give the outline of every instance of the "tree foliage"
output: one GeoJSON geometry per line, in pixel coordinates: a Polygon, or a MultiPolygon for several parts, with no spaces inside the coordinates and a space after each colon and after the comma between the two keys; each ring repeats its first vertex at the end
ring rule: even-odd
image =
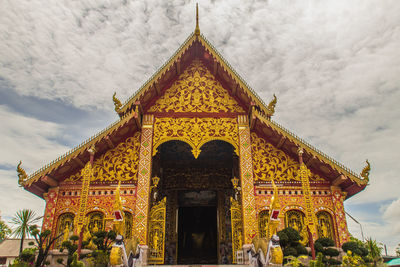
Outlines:
{"type": "Polygon", "coordinates": [[[327,266],[334,265],[339,265],[341,262],[333,258],[339,255],[339,251],[333,246],[335,245],[333,240],[329,238],[324,237],[322,238],[317,239],[314,245],[315,249],[317,252],[322,254],[322,260],[327,266]]]}
{"type": "Polygon", "coordinates": [[[368,255],[368,251],[364,244],[362,242],[361,244],[356,241],[347,241],[349,242],[345,242],[342,246],[343,251],[347,253],[347,251],[351,251],[352,253],[353,254],[358,255],[362,257],[364,257],[368,255]]]}
{"type": "Polygon", "coordinates": [[[0,242],[7,238],[12,232],[12,231],[8,225],[2,220],[0,220],[0,242]]]}
{"type": "Polygon", "coordinates": [[[50,248],[54,243],[56,240],[62,236],[62,234],[59,235],[55,237],[51,237],[51,232],[50,230],[40,231],[37,225],[33,225],[29,227],[29,231],[30,233],[34,238],[36,242],[36,246],[38,253],[36,258],[35,267],[40,267],[44,265],[48,265],[48,262],[46,262],[46,259],[48,255],[50,248]]]}
{"type": "Polygon", "coordinates": [[[89,256],[89,260],[92,264],[93,266],[98,267],[103,266],[107,266],[109,259],[111,249],[116,237],[116,232],[111,230],[112,231],[100,231],[93,233],[92,240],[93,244],[97,247],[89,256]]]}
{"type": "Polygon", "coordinates": [[[290,227],[287,227],[277,233],[280,239],[280,244],[283,250],[284,257],[285,256],[293,256],[306,255],[308,254],[306,248],[300,243],[301,237],[299,233],[294,229],[290,227]]]}
{"type": "Polygon", "coordinates": [[[67,240],[62,243],[60,251],[63,252],[64,249],[66,249],[68,253],[67,259],[67,263],[65,264],[63,263],[63,259],[58,259],[57,262],[66,266],[70,267],[72,262],[73,262],[74,256],[73,256],[74,254],[77,250],[78,246],[77,242],[79,238],[77,235],[71,235],[73,236],[69,237],[69,240],[67,240]]]}
{"type": "Polygon", "coordinates": [[[374,240],[370,237],[371,238],[367,238],[365,243],[368,251],[368,256],[369,260],[373,263],[373,266],[377,266],[377,263],[381,261],[382,259],[382,252],[383,248],[381,244],[380,244],[375,240],[374,240]]]}
{"type": "Polygon", "coordinates": [[[20,247],[20,254],[22,253],[23,249],[23,244],[25,237],[29,236],[29,227],[39,220],[36,216],[35,212],[31,210],[27,209],[23,209],[23,210],[18,211],[13,218],[12,217],[11,223],[15,225],[15,227],[12,233],[15,237],[20,238],[21,238],[20,247]]]}

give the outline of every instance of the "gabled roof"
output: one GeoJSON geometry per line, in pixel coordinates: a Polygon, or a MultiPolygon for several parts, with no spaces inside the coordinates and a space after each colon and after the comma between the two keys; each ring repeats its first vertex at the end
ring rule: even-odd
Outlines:
{"type": "Polygon", "coordinates": [[[272,136],[267,136],[272,140],[277,140],[275,144],[283,147],[286,152],[291,153],[290,146],[300,146],[305,149],[307,162],[313,162],[314,169],[328,176],[333,185],[340,185],[342,189],[348,192],[348,197],[362,190],[368,184],[368,178],[361,177],[301,139],[270,119],[270,109],[264,102],[199,31],[197,26],[196,31],[191,34],[166,63],[161,66],[155,74],[150,77],[138,91],[122,104],[115,102],[117,111],[120,117],[118,121],[65,154],[24,179],[21,184],[28,190],[40,196],[50,187],[58,183],[69,171],[60,172],[64,167],[75,171],[89,160],[88,148],[94,145],[103,147],[100,152],[107,149],[107,144],[111,143],[122,139],[121,129],[132,126],[139,131],[142,109],[145,114],[154,101],[164,93],[179,76],[186,67],[195,59],[200,59],[207,68],[220,80],[222,85],[239,101],[244,108],[246,113],[250,114],[253,120],[252,126],[263,127],[271,130],[272,136]]]}

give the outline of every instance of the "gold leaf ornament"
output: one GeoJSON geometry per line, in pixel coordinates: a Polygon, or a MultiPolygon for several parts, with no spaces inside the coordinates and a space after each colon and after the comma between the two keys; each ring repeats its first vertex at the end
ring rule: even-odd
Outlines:
{"type": "Polygon", "coordinates": [[[236,119],[232,118],[156,118],[154,128],[153,155],[157,154],[157,148],[166,141],[177,140],[185,142],[191,146],[194,157],[197,158],[201,152],[201,146],[210,141],[217,140],[225,141],[231,144],[235,149],[236,154],[238,154],[238,128],[236,119]]]}
{"type": "MultiPolygon", "coordinates": [[[[96,159],[93,165],[94,173],[91,181],[123,181],[136,180],[137,176],[139,159],[140,137],[140,132],[136,132],[133,137],[127,138],[125,142],[120,143],[117,147],[109,150],[104,154],[100,158],[96,159]]],[[[67,182],[71,182],[81,180],[81,175],[79,172],[64,180],[67,182]]]]}
{"type": "MultiPolygon", "coordinates": [[[[260,180],[267,181],[273,179],[276,181],[299,181],[301,180],[298,175],[298,171],[300,167],[299,163],[295,161],[284,153],[283,151],[276,148],[271,144],[262,138],[258,137],[256,133],[251,133],[252,142],[253,164],[255,180],[260,180]]],[[[311,180],[316,181],[323,181],[324,179],[315,174],[311,174],[311,180]]]]}
{"type": "Polygon", "coordinates": [[[156,102],[148,111],[151,112],[174,112],[178,113],[183,112],[208,112],[212,113],[223,112],[234,112],[241,113],[245,112],[243,109],[221,84],[215,78],[206,67],[202,64],[200,60],[194,60],[192,64],[180,75],[178,80],[174,82],[170,88],[166,90],[165,94],[159,98],[156,102]]]}

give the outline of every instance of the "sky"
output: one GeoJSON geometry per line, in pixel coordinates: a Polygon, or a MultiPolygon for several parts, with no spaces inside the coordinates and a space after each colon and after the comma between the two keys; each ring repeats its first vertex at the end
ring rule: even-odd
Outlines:
{"type": "MultiPolygon", "coordinates": [[[[345,202],[345,209],[362,225],[363,234],[387,245],[389,254],[394,254],[394,249],[400,241],[400,170],[400,142],[398,137],[400,130],[400,1],[379,0],[300,0],[243,1],[237,0],[206,1],[200,0],[199,5],[201,31],[253,89],[268,103],[275,92],[278,98],[274,120],[356,172],[361,172],[367,158],[371,164],[370,183],[366,189],[345,202]]],[[[44,209],[44,201],[19,187],[17,181],[16,166],[21,159],[28,175],[119,119],[113,109],[112,95],[115,90],[120,100],[126,100],[165,62],[195,28],[195,2],[184,0],[167,1],[91,0],[46,1],[36,0],[26,1],[0,0],[0,208],[2,219],[8,222],[18,209],[29,208],[42,216],[44,209]]],[[[360,226],[348,218],[349,231],[355,236],[361,238],[360,226]]]]}

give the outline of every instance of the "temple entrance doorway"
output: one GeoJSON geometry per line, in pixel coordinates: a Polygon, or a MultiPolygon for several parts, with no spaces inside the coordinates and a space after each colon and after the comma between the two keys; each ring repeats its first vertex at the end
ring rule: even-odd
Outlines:
{"type": "MultiPolygon", "coordinates": [[[[226,142],[217,140],[208,142],[201,147],[201,152],[197,159],[193,156],[191,147],[185,142],[172,140],[165,143],[158,147],[158,152],[153,158],[152,175],[160,178],[157,186],[151,194],[151,206],[156,206],[161,200],[165,199],[165,232],[163,240],[165,249],[163,255],[165,264],[232,264],[232,236],[230,208],[231,199],[235,194],[231,181],[234,177],[238,178],[238,158],[232,145],[226,142]]],[[[161,248],[158,234],[156,243],[149,232],[149,246],[151,251],[155,243],[161,248]]],[[[156,254],[157,250],[152,252],[156,254]]]]}
{"type": "Polygon", "coordinates": [[[218,237],[217,228],[217,206],[194,206],[190,207],[180,207],[178,213],[178,255],[177,264],[217,264],[218,262],[217,255],[217,241],[218,237]]]}

